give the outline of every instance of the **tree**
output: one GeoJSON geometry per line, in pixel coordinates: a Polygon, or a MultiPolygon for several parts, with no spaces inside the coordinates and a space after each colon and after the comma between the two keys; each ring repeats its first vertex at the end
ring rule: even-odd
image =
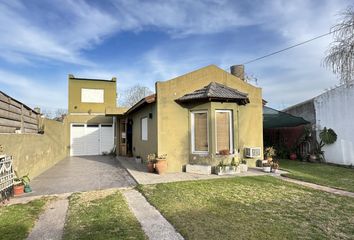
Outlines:
{"type": "Polygon", "coordinates": [[[131,107],[141,100],[143,98],[154,93],[147,87],[137,84],[124,91],[121,97],[123,106],[130,107],[131,107]]]}
{"type": "Polygon", "coordinates": [[[340,14],[341,20],[335,25],[331,29],[331,33],[333,33],[334,41],[330,45],[324,60],[324,66],[332,70],[334,74],[338,75],[341,84],[346,84],[348,85],[353,82],[354,76],[354,6],[350,6],[345,11],[340,14]]]}

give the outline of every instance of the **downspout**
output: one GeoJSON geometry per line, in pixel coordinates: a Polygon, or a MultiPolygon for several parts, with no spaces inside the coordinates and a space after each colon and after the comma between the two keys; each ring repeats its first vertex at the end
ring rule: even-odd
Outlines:
{"type": "Polygon", "coordinates": [[[240,135],[239,130],[240,132],[239,123],[239,106],[237,103],[237,143],[238,155],[240,152],[240,135]]]}

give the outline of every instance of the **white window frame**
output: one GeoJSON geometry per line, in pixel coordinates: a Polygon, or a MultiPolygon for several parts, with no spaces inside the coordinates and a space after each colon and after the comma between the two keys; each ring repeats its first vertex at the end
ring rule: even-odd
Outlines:
{"type": "Polygon", "coordinates": [[[201,110],[199,111],[192,111],[190,112],[191,124],[191,145],[192,153],[195,154],[208,154],[209,152],[210,145],[209,142],[209,114],[207,110],[201,110]],[[194,114],[196,113],[206,113],[207,115],[207,136],[208,150],[206,151],[196,151],[195,148],[195,130],[194,130],[195,125],[194,121],[195,119],[194,114]]]}
{"type": "Polygon", "coordinates": [[[104,103],[104,89],[95,89],[85,88],[81,88],[81,103],[104,103]]]}
{"type": "Polygon", "coordinates": [[[224,112],[230,113],[229,114],[229,125],[230,123],[229,129],[230,133],[229,134],[229,141],[230,147],[229,145],[230,150],[230,154],[232,154],[234,153],[233,140],[233,117],[232,115],[233,111],[231,110],[215,110],[215,144],[216,154],[219,154],[220,149],[219,151],[217,148],[217,122],[216,117],[217,113],[224,112]]]}
{"type": "Polygon", "coordinates": [[[148,117],[142,117],[141,120],[141,140],[144,141],[148,141],[148,117]],[[144,129],[143,121],[146,120],[146,128],[144,129]],[[144,130],[146,130],[146,134],[144,134],[144,130]]]}

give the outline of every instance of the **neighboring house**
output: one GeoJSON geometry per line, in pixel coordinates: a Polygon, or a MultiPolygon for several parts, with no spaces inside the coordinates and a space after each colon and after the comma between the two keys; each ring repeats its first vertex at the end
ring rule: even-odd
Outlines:
{"type": "Polygon", "coordinates": [[[186,164],[191,163],[205,162],[205,158],[216,158],[222,150],[227,152],[239,159],[243,159],[245,148],[254,147],[257,153],[255,158],[249,158],[248,164],[253,167],[257,159],[263,156],[262,95],[261,89],[245,82],[244,77],[243,66],[235,66],[231,68],[232,75],[214,65],[211,65],[164,82],[155,82],[155,94],[141,100],[124,114],[117,114],[118,124],[117,154],[124,156],[141,156],[144,160],[149,153],[167,154],[169,172],[181,172],[186,164]]]}
{"type": "Polygon", "coordinates": [[[70,147],[70,156],[95,155],[99,155],[111,152],[115,150],[116,143],[115,136],[115,118],[110,112],[119,113],[116,104],[116,99],[117,95],[116,90],[116,77],[110,80],[92,79],[76,78],[72,75],[69,75],[68,80],[68,114],[66,118],[66,122],[68,127],[67,137],[70,147]]]}
{"type": "Polygon", "coordinates": [[[294,115],[302,117],[312,123],[313,130],[317,131],[317,138],[319,132],[325,127],[333,129],[337,135],[337,140],[334,144],[328,145],[324,147],[326,161],[333,163],[347,165],[354,165],[354,126],[353,122],[354,116],[353,106],[354,102],[354,85],[347,86],[343,85],[330,90],[318,96],[306,101],[287,108],[283,111],[294,115]]]}

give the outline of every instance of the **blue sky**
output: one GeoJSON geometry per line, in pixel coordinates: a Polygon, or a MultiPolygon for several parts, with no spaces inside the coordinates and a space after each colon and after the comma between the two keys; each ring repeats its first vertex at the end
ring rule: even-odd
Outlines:
{"type": "MultiPolygon", "coordinates": [[[[225,69],[234,64],[239,64],[268,53],[328,32],[330,28],[338,19],[338,12],[346,8],[352,2],[344,0],[303,1],[299,0],[289,1],[273,0],[255,1],[197,0],[161,0],[149,1],[127,0],[94,1],[72,0],[35,0],[27,1],[5,0],[0,2],[0,90],[33,107],[38,106],[49,109],[67,108],[67,75],[71,73],[78,77],[111,79],[115,75],[118,79],[118,92],[122,92],[131,86],[138,83],[153,88],[155,81],[163,81],[210,64],[214,64],[225,69]]],[[[246,72],[258,79],[257,85],[263,88],[263,97],[268,101],[270,106],[280,109],[318,95],[328,88],[335,86],[338,82],[333,74],[321,66],[321,61],[332,38],[328,36],[313,42],[256,62],[246,65],[246,72]]]]}

